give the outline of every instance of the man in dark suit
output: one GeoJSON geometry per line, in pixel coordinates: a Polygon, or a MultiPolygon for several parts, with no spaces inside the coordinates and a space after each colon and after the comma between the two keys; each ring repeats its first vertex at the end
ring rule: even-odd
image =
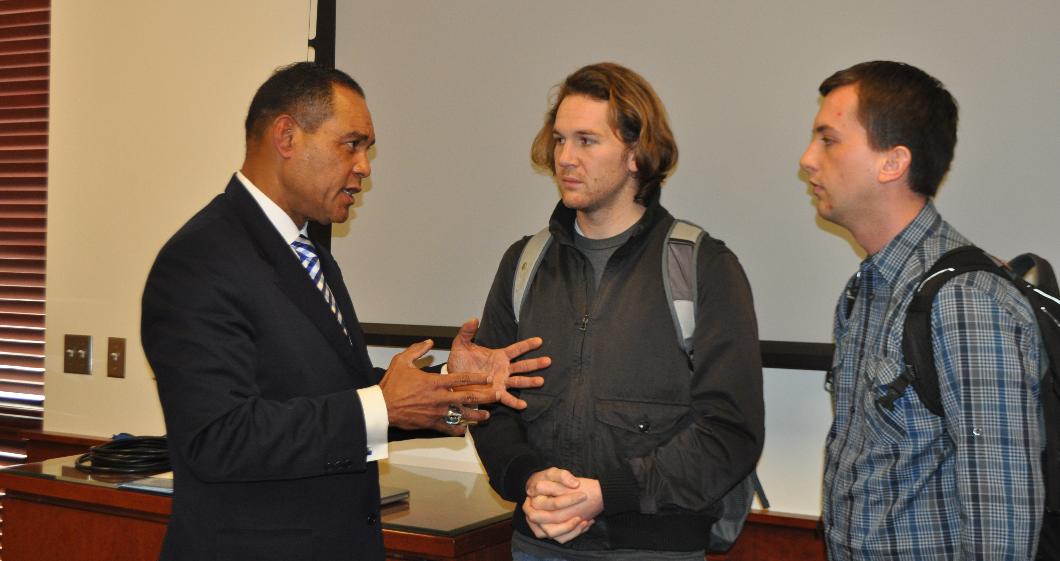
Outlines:
{"type": "Polygon", "coordinates": [[[163,246],[149,275],[142,300],[142,342],[156,377],[168,433],[175,488],[173,510],[161,556],[162,560],[292,560],[383,559],[376,460],[386,456],[387,441],[433,430],[454,436],[465,432],[458,420],[483,421],[489,413],[466,406],[496,401],[520,407],[506,388],[540,385],[541,379],[514,375],[547,366],[547,360],[510,361],[541,343],[537,338],[496,351],[471,344],[477,322],[467,322],[454,343],[450,365],[471,371],[441,376],[420,371],[412,363],[431,348],[427,340],[396,355],[386,372],[372,367],[358,321],[338,267],[329,253],[305,237],[308,220],[325,224],[344,221],[364,178],[371,173],[368,151],[376,137],[361,87],[346,74],[303,62],[280,69],[257,91],[248,114],[246,159],[223,193],[193,217],[163,246]]]}

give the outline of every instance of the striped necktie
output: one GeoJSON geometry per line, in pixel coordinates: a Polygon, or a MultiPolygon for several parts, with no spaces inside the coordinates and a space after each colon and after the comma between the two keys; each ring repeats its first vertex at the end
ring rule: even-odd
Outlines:
{"type": "Polygon", "coordinates": [[[330,309],[337,319],[344,333],[348,336],[341,312],[338,308],[335,299],[324,278],[319,259],[312,241],[303,235],[299,235],[297,239],[290,244],[311,279],[323,296],[330,309]]]}

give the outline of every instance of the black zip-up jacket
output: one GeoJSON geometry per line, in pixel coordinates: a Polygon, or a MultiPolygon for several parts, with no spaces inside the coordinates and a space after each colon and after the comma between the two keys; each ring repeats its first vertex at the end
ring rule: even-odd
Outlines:
{"type": "MultiPolygon", "coordinates": [[[[485,307],[478,343],[497,348],[526,337],[541,336],[545,344],[530,356],[550,355],[553,365],[538,373],[546,379],[543,387],[521,392],[529,407],[520,412],[504,407],[494,408],[490,421],[472,429],[476,446],[494,489],[507,500],[524,501],[526,481],[535,472],[552,466],[567,469],[577,476],[600,480],[604,507],[594,527],[565,546],[581,550],[630,549],[690,551],[707,548],[710,527],[716,518],[715,502],[754,468],[765,440],[760,350],[750,288],[738,260],[723,243],[705,235],[697,257],[698,294],[693,365],[679,345],[664,287],[662,253],[673,217],[654,198],[627,241],[611,257],[596,289],[591,264],[573,244],[574,212],[558,204],[549,224],[553,239],[540,264],[517,323],[513,317],[512,286],[518,258],[529,237],[514,243],[503,256],[485,307]]],[[[533,537],[519,505],[513,518],[516,530],[533,537]]]]}

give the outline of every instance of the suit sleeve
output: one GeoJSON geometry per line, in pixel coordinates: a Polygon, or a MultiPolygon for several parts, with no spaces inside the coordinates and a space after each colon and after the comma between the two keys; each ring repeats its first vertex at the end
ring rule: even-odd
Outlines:
{"type": "Polygon", "coordinates": [[[1039,403],[1039,380],[1043,366],[1037,327],[1033,315],[1013,288],[986,272],[959,276],[940,289],[932,315],[935,360],[940,379],[946,429],[955,451],[956,484],[961,522],[959,540],[962,559],[976,560],[1029,559],[1040,528],[1044,497],[1040,456],[1044,446],[1039,403]]]}
{"type": "MultiPolygon", "coordinates": [[[[489,422],[471,428],[477,450],[495,491],[508,501],[518,502],[524,499],[526,482],[530,475],[547,467],[541,458],[528,442],[520,412],[501,406],[492,407],[489,422]]],[[[488,296],[476,342],[481,345],[492,348],[501,348],[515,342],[518,336],[518,326],[513,312],[512,293],[516,264],[528,237],[510,246],[503,257],[488,296]]]]}
{"type": "MultiPolygon", "coordinates": [[[[215,247],[192,252],[191,244],[164,248],[149,275],[142,300],[142,340],[147,357],[156,376],[174,462],[184,464],[195,477],[208,482],[254,481],[299,478],[366,469],[366,442],[363,412],[354,388],[330,383],[331,391],[316,393],[310,389],[278,399],[263,398],[262,381],[301,373],[281,370],[275,358],[294,355],[289,364],[301,360],[297,346],[308,336],[289,326],[290,348],[265,333],[260,309],[269,303],[254,300],[258,294],[249,286],[269,281],[256,278],[263,272],[234,251],[227,255],[215,247]]],[[[338,363],[322,362],[319,368],[334,370],[338,363]]],[[[323,372],[319,375],[341,376],[342,372],[323,372]]]]}
{"type": "Polygon", "coordinates": [[[764,412],[760,347],[750,287],[737,258],[720,242],[707,239],[701,245],[697,261],[698,287],[691,401],[696,418],[693,423],[647,455],[630,459],[628,472],[604,474],[601,479],[606,514],[633,511],[649,514],[671,507],[700,512],[708,509],[754,469],[764,444],[764,412]]]}

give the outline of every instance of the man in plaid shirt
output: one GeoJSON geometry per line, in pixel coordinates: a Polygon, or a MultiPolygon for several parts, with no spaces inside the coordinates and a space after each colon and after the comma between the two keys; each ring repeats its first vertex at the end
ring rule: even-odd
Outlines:
{"type": "Polygon", "coordinates": [[[836,73],[820,84],[822,102],[813,126],[813,137],[800,162],[821,217],[847,229],[867,255],[838,302],[834,331],[836,351],[830,377],[835,415],[826,443],[823,521],[830,560],[1027,560],[1033,557],[1044,506],[1041,458],[1045,440],[1039,403],[1039,382],[1047,361],[1032,310],[1013,286],[988,272],[959,275],[941,288],[931,310],[932,337],[945,417],[928,412],[911,386],[890,408],[879,402],[887,387],[905,368],[901,349],[902,323],[919,279],[945,251],[971,243],[942,219],[931,200],[952,161],[958,119],[956,102],[940,82],[915,67],[895,62],[866,62],[836,73]]]}

